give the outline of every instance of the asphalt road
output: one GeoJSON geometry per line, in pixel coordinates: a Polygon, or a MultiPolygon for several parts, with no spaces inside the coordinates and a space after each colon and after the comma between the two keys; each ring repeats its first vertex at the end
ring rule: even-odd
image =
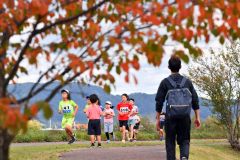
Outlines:
{"type": "Polygon", "coordinates": [[[81,149],[65,153],[59,158],[62,160],[80,160],[78,159],[85,160],[163,160],[167,159],[165,157],[166,155],[164,146],[139,146],[135,147],[123,147],[103,148],[89,148],[81,149]]]}

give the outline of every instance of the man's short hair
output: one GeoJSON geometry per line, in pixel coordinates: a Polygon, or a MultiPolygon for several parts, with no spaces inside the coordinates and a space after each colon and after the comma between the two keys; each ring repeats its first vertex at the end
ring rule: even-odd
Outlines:
{"type": "Polygon", "coordinates": [[[181,61],[179,57],[175,55],[174,55],[169,59],[168,64],[169,69],[173,72],[179,72],[179,71],[181,67],[181,61]]]}
{"type": "Polygon", "coordinates": [[[97,95],[95,94],[93,94],[89,96],[90,102],[92,103],[96,103],[99,99],[97,95]]]}

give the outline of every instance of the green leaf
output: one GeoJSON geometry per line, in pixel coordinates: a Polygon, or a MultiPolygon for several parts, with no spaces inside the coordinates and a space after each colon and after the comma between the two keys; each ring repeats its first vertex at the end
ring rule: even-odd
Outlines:
{"type": "Polygon", "coordinates": [[[36,103],[38,105],[39,109],[42,109],[43,111],[44,117],[47,119],[51,118],[53,114],[53,112],[49,104],[49,103],[42,101],[40,101],[36,103]]]}
{"type": "Polygon", "coordinates": [[[166,40],[167,42],[168,36],[167,35],[163,35],[161,38],[161,44],[165,44],[166,40]]]}
{"type": "Polygon", "coordinates": [[[113,8],[111,4],[110,4],[108,8],[108,11],[112,11],[113,8]]]}
{"type": "Polygon", "coordinates": [[[219,40],[219,42],[223,45],[225,41],[224,37],[222,35],[219,40]]]}
{"type": "Polygon", "coordinates": [[[108,67],[107,71],[110,72],[112,69],[114,65],[115,64],[110,64],[108,67]]]}
{"type": "Polygon", "coordinates": [[[27,76],[28,72],[27,69],[24,67],[18,67],[20,68],[20,72],[23,73],[25,73],[27,76]]]}
{"type": "Polygon", "coordinates": [[[189,17],[187,21],[187,27],[193,26],[193,17],[189,17]]]}
{"type": "Polygon", "coordinates": [[[121,70],[120,66],[117,66],[116,68],[116,72],[119,76],[121,74],[121,70]]]}
{"type": "Polygon", "coordinates": [[[104,87],[105,92],[110,93],[111,91],[111,89],[109,85],[105,84],[104,87]]]}
{"type": "Polygon", "coordinates": [[[185,63],[189,63],[189,57],[185,54],[183,50],[179,50],[174,53],[179,56],[185,63]]]}
{"type": "Polygon", "coordinates": [[[158,51],[158,45],[156,44],[151,40],[149,40],[147,44],[148,47],[151,51],[156,52],[158,51]]]}
{"type": "Polygon", "coordinates": [[[31,115],[30,110],[28,107],[25,107],[24,110],[24,114],[28,116],[30,116],[31,115]]]}
{"type": "Polygon", "coordinates": [[[214,29],[211,31],[214,36],[216,36],[220,33],[216,30],[218,29],[214,29]]]}
{"type": "Polygon", "coordinates": [[[108,61],[108,56],[107,52],[103,51],[105,52],[102,52],[101,58],[102,57],[105,63],[106,62],[108,61]]]}

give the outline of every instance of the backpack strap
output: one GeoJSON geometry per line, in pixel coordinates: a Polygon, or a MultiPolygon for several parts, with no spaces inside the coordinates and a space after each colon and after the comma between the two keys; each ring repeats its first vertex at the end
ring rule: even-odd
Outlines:
{"type": "Polygon", "coordinates": [[[177,88],[177,83],[169,76],[167,79],[170,83],[172,86],[172,87],[177,88]]]}
{"type": "Polygon", "coordinates": [[[187,78],[183,77],[181,83],[180,84],[180,88],[183,88],[187,80],[187,78]]]}

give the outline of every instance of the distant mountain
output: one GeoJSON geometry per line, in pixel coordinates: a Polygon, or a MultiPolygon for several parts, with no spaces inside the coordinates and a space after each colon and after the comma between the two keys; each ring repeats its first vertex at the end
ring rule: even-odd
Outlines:
{"type": "MultiPolygon", "coordinates": [[[[120,95],[115,95],[107,94],[101,87],[90,85],[81,85],[77,83],[72,83],[63,88],[69,89],[70,90],[72,99],[80,106],[79,111],[77,115],[76,122],[86,123],[87,121],[86,117],[83,112],[83,109],[86,103],[85,97],[93,93],[97,94],[100,98],[103,106],[105,101],[110,100],[113,104],[115,107],[121,100],[121,99],[120,95]]],[[[141,116],[146,116],[150,118],[152,120],[154,120],[155,116],[155,94],[135,93],[128,95],[136,100],[136,104],[139,108],[141,116]]],[[[33,83],[24,83],[20,84],[10,85],[8,89],[11,92],[18,98],[25,97],[28,92],[31,88],[31,86],[35,84],[33,83]]],[[[59,93],[54,96],[50,103],[54,112],[53,116],[51,119],[52,125],[60,127],[62,117],[57,112],[58,108],[58,104],[61,99],[61,94],[59,93]]],[[[35,102],[41,100],[42,100],[47,97],[50,93],[51,89],[58,85],[58,82],[55,82],[52,84],[46,89],[37,95],[33,98],[32,98],[30,102],[35,102]]],[[[201,110],[201,117],[204,121],[207,117],[212,114],[209,108],[204,106],[203,99],[200,98],[201,110]]],[[[37,119],[48,126],[48,121],[46,121],[43,117],[41,113],[37,116],[37,119]]],[[[39,87],[43,84],[39,84],[38,87],[39,87]]],[[[127,90],[126,88],[126,92],[127,94],[127,90]]]]}

